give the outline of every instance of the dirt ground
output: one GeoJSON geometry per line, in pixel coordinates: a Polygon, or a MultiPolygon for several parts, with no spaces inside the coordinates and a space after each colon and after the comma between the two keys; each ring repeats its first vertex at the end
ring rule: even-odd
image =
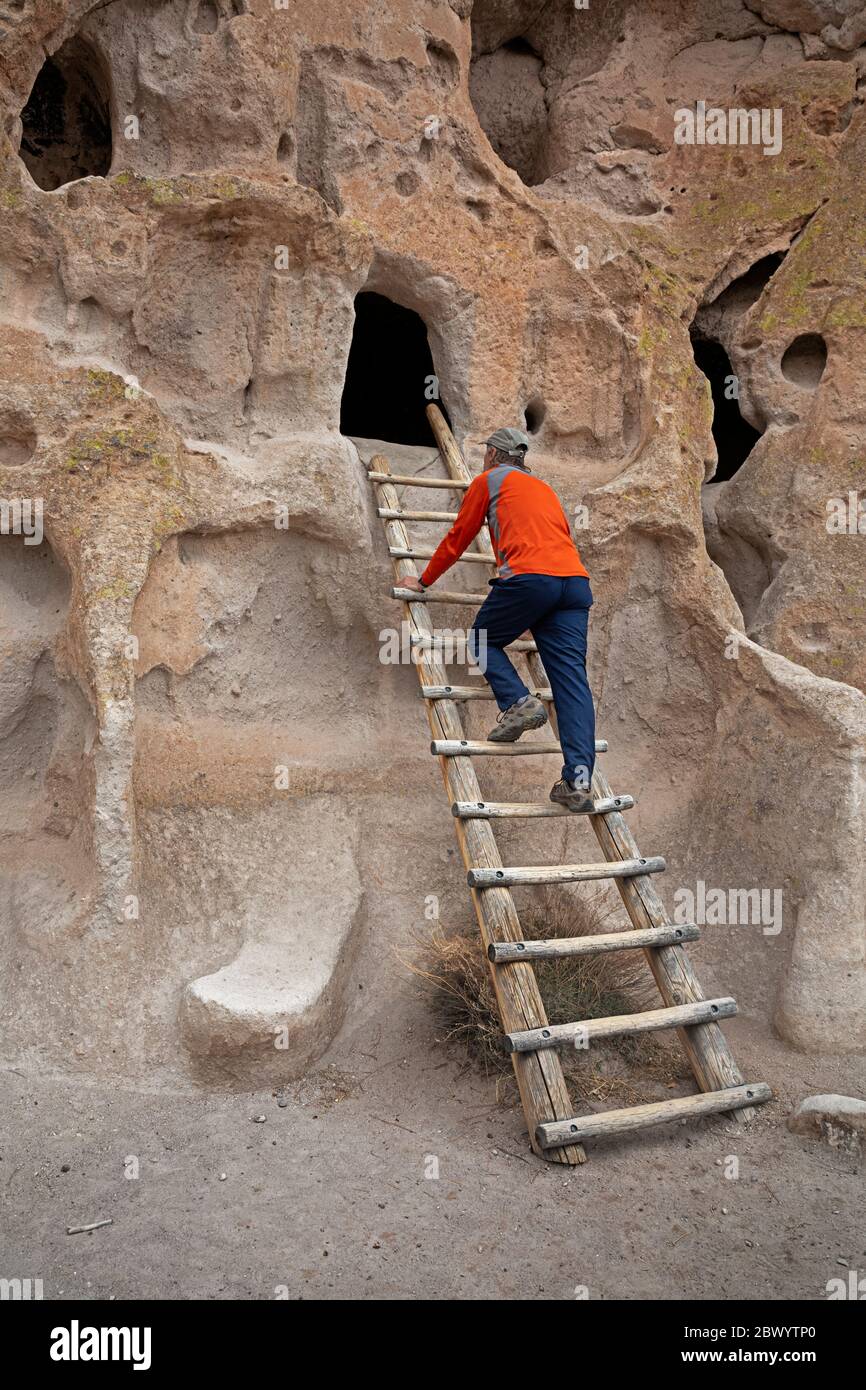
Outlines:
{"type": "Polygon", "coordinates": [[[807,1059],[766,1040],[740,1019],[726,1027],[747,1080],[767,1079],[779,1096],[747,1127],[717,1118],[590,1146],[588,1163],[575,1170],[542,1162],[530,1154],[519,1111],[495,1103],[494,1083],[466,1069],[452,1049],[438,1044],[420,1003],[399,1027],[332,1050],[311,1077],[278,1093],[190,1096],[136,1093],[6,1072],[0,1078],[3,1131],[0,1171],[3,1205],[0,1276],[43,1279],[44,1299],[634,1299],[825,1300],[827,1280],[866,1269],[863,1168],[855,1156],[789,1134],[783,1122],[793,1103],[810,1093],[838,1090],[863,1096],[866,1059],[807,1059]],[[67,1235],[67,1227],[110,1218],[113,1224],[87,1234],[67,1235]],[[730,1155],[739,1159],[739,1178],[727,1178],[730,1155]]]}

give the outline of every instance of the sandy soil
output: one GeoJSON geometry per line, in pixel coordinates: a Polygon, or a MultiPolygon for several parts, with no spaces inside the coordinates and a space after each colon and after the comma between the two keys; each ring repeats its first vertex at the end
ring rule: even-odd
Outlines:
{"type": "Polygon", "coordinates": [[[590,1299],[824,1299],[826,1282],[852,1268],[866,1271],[863,1170],[855,1157],[789,1134],[783,1121],[793,1102],[816,1091],[839,1090],[864,1095],[864,1059],[805,1059],[751,1033],[741,1019],[727,1028],[747,1079],[769,1079],[779,1097],[746,1129],[723,1118],[654,1130],[632,1139],[593,1145],[588,1163],[574,1171],[547,1164],[531,1156],[519,1112],[495,1103],[492,1083],[465,1070],[452,1051],[436,1044],[424,1007],[410,1004],[408,1016],[357,1043],[333,1050],[314,1075],[284,1092],[202,1097],[133,1093],[6,1073],[0,1079],[4,1125],[0,1174],[3,1199],[1,1275],[44,1279],[44,1298],[295,1299],[574,1299],[584,1286],[590,1299]],[[114,1223],[90,1234],[66,1235],[66,1227],[109,1217],[114,1223]],[[724,1177],[727,1156],[739,1157],[739,1179],[724,1177]],[[138,1159],[138,1178],[124,1177],[130,1158],[138,1159]]]}

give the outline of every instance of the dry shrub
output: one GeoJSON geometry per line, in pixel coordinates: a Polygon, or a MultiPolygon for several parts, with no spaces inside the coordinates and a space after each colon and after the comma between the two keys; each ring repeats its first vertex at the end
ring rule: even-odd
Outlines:
{"type": "MultiPolygon", "coordinates": [[[[502,1027],[496,1006],[490,971],[475,924],[448,933],[439,925],[423,943],[422,962],[410,967],[430,991],[434,1014],[445,1041],[462,1048],[468,1060],[485,1071],[504,1076],[512,1072],[510,1059],[502,1045],[502,1027]]],[[[550,1023],[563,1023],[626,1014],[662,1005],[642,952],[616,952],[535,962],[535,971],[550,1023]]],[[[670,1085],[686,1072],[678,1047],[663,1043],[658,1035],[645,1034],[593,1043],[588,1051],[563,1048],[559,1052],[574,1089],[587,1098],[604,1100],[615,1096],[633,1104],[644,1097],[640,1082],[670,1085]]],[[[521,917],[525,940],[589,935],[619,929],[612,919],[616,912],[605,890],[576,893],[546,891],[521,917]]]]}

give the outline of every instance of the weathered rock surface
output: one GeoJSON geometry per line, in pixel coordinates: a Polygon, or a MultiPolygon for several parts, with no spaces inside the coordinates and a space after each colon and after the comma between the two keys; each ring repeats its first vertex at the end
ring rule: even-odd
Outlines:
{"type": "MultiPolygon", "coordinates": [[[[393,325],[355,345],[374,433],[407,469],[425,469],[433,451],[393,395],[397,367],[415,374],[419,410],[433,378],[470,461],[493,425],[527,422],[537,468],[589,522],[578,538],[594,582],[592,673],[613,781],[641,799],[633,819],[642,848],[667,855],[666,898],[708,887],[782,894],[779,920],[707,920],[698,950],[701,971],[797,1047],[866,1051],[866,624],[864,484],[864,7],[809,0],[542,7],[528,0],[274,6],[269,0],[30,0],[0,7],[0,499],[41,499],[45,541],[0,534],[0,967],[6,1059],[100,1074],[236,1083],[300,1072],[338,1030],[380,1024],[429,894],[451,918],[469,907],[411,670],[379,661],[380,634],[400,619],[387,596],[390,569],[346,405],[356,295],[379,294],[423,319],[431,349],[423,362],[393,325]],[[782,114],[778,153],[759,143],[678,143],[678,114],[699,104],[782,114]],[[736,467],[717,390],[714,443],[709,385],[696,366],[689,329],[726,359],[755,446],[736,467]]],[[[548,863],[581,854],[587,826],[502,832],[503,857],[548,863]]],[[[513,767],[484,771],[493,791],[523,796],[540,774],[513,767]]],[[[436,615],[445,627],[466,622],[461,609],[436,615]]]]}
{"type": "MultiPolygon", "coordinates": [[[[322,1053],[341,1023],[345,1008],[344,994],[355,953],[354,929],[359,919],[362,892],[352,848],[358,829],[336,796],[297,799],[288,814],[262,816],[260,825],[250,825],[243,845],[268,844],[273,854],[269,875],[262,874],[259,856],[253,853],[246,878],[249,886],[243,897],[242,945],[236,958],[218,971],[190,983],[182,1005],[182,1028],[189,1048],[201,1062],[204,1076],[225,1074],[248,1082],[300,1073],[322,1053]]],[[[222,839],[206,816],[210,853],[240,864],[235,826],[222,839]]]]}
{"type": "Polygon", "coordinates": [[[788,1128],[794,1133],[822,1139],[832,1147],[860,1153],[866,1131],[866,1102],[847,1096],[827,1094],[807,1097],[788,1118],[788,1128]]]}

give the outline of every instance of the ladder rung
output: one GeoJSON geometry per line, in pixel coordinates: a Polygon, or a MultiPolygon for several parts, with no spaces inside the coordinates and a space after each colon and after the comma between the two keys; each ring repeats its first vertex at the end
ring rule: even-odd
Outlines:
{"type": "Polygon", "coordinates": [[[696,924],[671,924],[657,928],[625,931],[568,938],[492,943],[488,946],[488,959],[498,964],[520,961],[591,955],[619,950],[645,948],[654,949],[700,939],[700,930],[696,924]]]}
{"type": "MultiPolygon", "coordinates": [[[[421,559],[428,560],[432,558],[435,553],[434,549],[425,548],[421,549],[411,548],[389,547],[389,555],[394,558],[409,559],[421,559]]],[[[465,552],[454,563],[469,563],[482,564],[495,567],[498,563],[494,557],[471,552],[465,552]]]]}
{"type": "MultiPolygon", "coordinates": [[[[495,699],[489,686],[485,683],[484,685],[457,686],[450,685],[438,686],[421,686],[421,693],[424,698],[435,700],[456,700],[479,699],[491,700],[495,699]]],[[[548,701],[552,701],[552,692],[548,689],[543,688],[531,691],[535,697],[548,701]]]]}
{"type": "Polygon", "coordinates": [[[470,486],[471,480],[465,481],[453,479],[430,478],[421,476],[401,475],[371,471],[367,474],[371,481],[378,483],[389,483],[400,486],[400,485],[420,487],[445,488],[451,490],[465,490],[470,486]]]}
{"type": "Polygon", "coordinates": [[[421,593],[399,587],[392,587],[391,594],[393,598],[413,602],[439,602],[453,604],[460,604],[475,607],[479,606],[486,600],[487,594],[475,594],[462,591],[438,590],[428,590],[421,593]]]}
{"type": "MultiPolygon", "coordinates": [[[[435,634],[431,637],[425,634],[411,633],[410,638],[410,646],[424,648],[436,648],[444,646],[453,647],[466,646],[468,642],[468,637],[458,637],[454,635],[449,637],[439,636],[435,634]]],[[[520,652],[537,652],[537,646],[534,641],[522,640],[517,640],[507,645],[506,650],[520,652]]]]}
{"type": "Polygon", "coordinates": [[[665,871],[666,865],[664,858],[657,856],[608,861],[602,863],[553,866],[486,868],[476,868],[468,870],[467,881],[470,887],[481,888],[567,883],[609,878],[624,878],[665,871]]]}
{"type": "Polygon", "coordinates": [[[590,1139],[613,1136],[661,1124],[739,1109],[772,1100],[772,1091],[765,1082],[749,1084],[658,1102],[544,1123],[536,1126],[535,1135],[539,1146],[545,1150],[590,1139]]]}
{"type": "Polygon", "coordinates": [[[578,814],[606,814],[631,809],[635,804],[634,798],[626,794],[614,797],[599,798],[594,801],[593,812],[574,812],[562,805],[548,801],[537,803],[463,802],[454,802],[451,807],[452,815],[461,819],[540,818],[571,816],[578,814]]]}
{"type": "Polygon", "coordinates": [[[686,1027],[713,1022],[735,1015],[737,1011],[736,1000],[725,997],[618,1016],[591,1019],[506,1034],[503,1039],[507,1052],[525,1052],[565,1045],[584,1047],[595,1040],[634,1035],[671,1027],[686,1027]]]}
{"type": "Polygon", "coordinates": [[[398,519],[437,522],[449,522],[457,519],[458,513],[443,511],[408,510],[377,507],[378,516],[383,519],[398,519]]]}
{"type": "MultiPolygon", "coordinates": [[[[559,743],[521,742],[502,743],[477,740],[433,740],[430,745],[431,753],[444,756],[518,756],[534,754],[557,754],[561,756],[561,748],[559,743]]],[[[595,752],[608,752],[607,740],[595,740],[595,752]]]]}

